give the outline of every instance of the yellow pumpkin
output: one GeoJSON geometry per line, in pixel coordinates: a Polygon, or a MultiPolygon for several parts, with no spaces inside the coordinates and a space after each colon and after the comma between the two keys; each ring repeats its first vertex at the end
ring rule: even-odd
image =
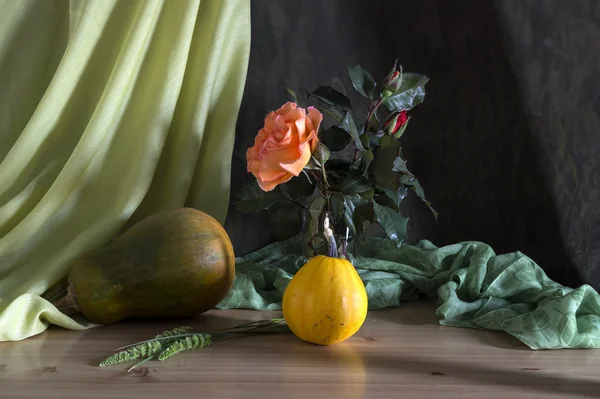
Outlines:
{"type": "Polygon", "coordinates": [[[345,259],[329,256],[319,255],[308,261],[296,274],[290,282],[284,293],[282,305],[284,318],[292,332],[299,338],[305,341],[320,345],[331,345],[345,340],[355,334],[362,325],[366,317],[368,306],[368,299],[364,285],[352,264],[345,259]]]}

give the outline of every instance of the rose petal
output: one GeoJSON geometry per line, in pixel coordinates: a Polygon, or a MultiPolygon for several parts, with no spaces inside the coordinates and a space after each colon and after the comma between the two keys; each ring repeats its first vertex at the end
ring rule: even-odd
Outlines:
{"type": "Polygon", "coordinates": [[[257,173],[260,180],[263,181],[272,181],[279,180],[289,173],[278,166],[277,168],[267,168],[263,167],[259,169],[257,173]]]}
{"type": "Polygon", "coordinates": [[[311,107],[313,106],[307,108],[308,114],[308,120],[309,118],[315,131],[318,131],[320,125],[323,119],[323,116],[321,112],[314,107],[311,107]]]}
{"type": "Polygon", "coordinates": [[[278,185],[286,182],[290,180],[293,176],[294,175],[288,174],[281,179],[280,179],[273,181],[261,181],[260,179],[256,179],[259,186],[262,190],[267,192],[271,191],[278,185]]]}
{"type": "Polygon", "coordinates": [[[288,102],[285,104],[279,109],[275,112],[279,115],[285,115],[289,113],[293,110],[297,108],[297,104],[292,102],[288,102]]]}
{"type": "Polygon", "coordinates": [[[293,162],[281,163],[280,165],[282,168],[295,176],[297,176],[301,173],[304,168],[308,163],[311,157],[312,152],[309,143],[304,144],[300,145],[299,150],[302,155],[293,162]]]}
{"type": "Polygon", "coordinates": [[[305,120],[307,119],[303,117],[295,121],[295,125],[301,141],[305,141],[306,133],[306,125],[305,120]]]}
{"type": "Polygon", "coordinates": [[[264,149],[261,153],[261,157],[264,164],[272,168],[276,167],[282,163],[289,163],[289,162],[297,159],[302,156],[300,148],[301,143],[299,143],[297,137],[293,137],[292,140],[294,142],[291,146],[280,147],[272,149],[264,149]]]}
{"type": "Polygon", "coordinates": [[[298,176],[309,161],[311,154],[315,149],[318,142],[318,129],[323,118],[321,113],[314,107],[309,107],[308,111],[298,107],[294,102],[288,102],[277,110],[270,113],[265,117],[264,127],[258,133],[254,142],[254,146],[247,150],[246,154],[248,171],[255,176],[261,188],[265,191],[271,191],[279,184],[287,182],[294,176],[298,176]]]}

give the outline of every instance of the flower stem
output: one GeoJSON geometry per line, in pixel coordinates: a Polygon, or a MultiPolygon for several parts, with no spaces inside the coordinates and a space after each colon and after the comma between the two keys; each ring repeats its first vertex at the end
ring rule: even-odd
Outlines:
{"type": "Polygon", "coordinates": [[[371,118],[375,113],[379,107],[383,102],[383,101],[384,100],[380,99],[370,104],[369,109],[369,110],[365,124],[364,123],[362,134],[365,134],[368,128],[369,123],[371,118]]]}
{"type": "Polygon", "coordinates": [[[327,188],[329,188],[329,183],[327,179],[326,172],[324,164],[322,166],[321,164],[321,169],[325,186],[327,188]]]}
{"type": "Polygon", "coordinates": [[[284,196],[282,196],[283,199],[288,201],[304,209],[308,209],[307,207],[294,200],[290,198],[288,198],[284,196]]]}

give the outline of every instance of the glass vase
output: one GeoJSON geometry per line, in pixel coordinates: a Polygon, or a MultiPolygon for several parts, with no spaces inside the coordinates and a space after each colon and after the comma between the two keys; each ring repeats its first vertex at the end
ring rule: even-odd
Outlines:
{"type": "Polygon", "coordinates": [[[347,251],[348,242],[352,237],[344,221],[335,217],[333,212],[324,210],[319,211],[307,209],[304,209],[301,216],[302,236],[305,257],[310,258],[319,255],[328,255],[329,249],[328,242],[325,235],[325,228],[327,227],[332,230],[334,241],[337,247],[338,256],[344,258],[349,259],[347,251]]]}

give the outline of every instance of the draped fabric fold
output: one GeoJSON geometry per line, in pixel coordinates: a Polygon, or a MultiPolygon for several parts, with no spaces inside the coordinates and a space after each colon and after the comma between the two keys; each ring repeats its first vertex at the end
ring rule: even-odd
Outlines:
{"type": "Polygon", "coordinates": [[[205,211],[224,223],[229,196],[230,163],[236,122],[247,70],[250,39],[250,0],[20,0],[0,0],[0,341],[19,340],[42,332],[50,323],[73,329],[88,328],[90,323],[64,316],[41,295],[65,276],[75,258],[100,247],[125,228],[154,212],[181,206],[190,206],[205,211]]]}
{"type": "MultiPolygon", "coordinates": [[[[424,239],[416,245],[406,245],[399,249],[392,240],[371,237],[364,240],[358,249],[359,256],[351,258],[365,286],[369,300],[369,310],[398,306],[423,294],[439,304],[436,314],[442,325],[458,327],[503,331],[517,338],[532,349],[600,348],[600,294],[587,284],[574,289],[563,286],[551,280],[533,260],[519,251],[499,255],[488,245],[481,242],[465,242],[439,247],[424,239]]],[[[261,310],[279,310],[284,292],[291,278],[306,262],[301,235],[271,244],[236,259],[236,276],[232,288],[216,308],[223,309],[239,308],[261,310]]]]}

